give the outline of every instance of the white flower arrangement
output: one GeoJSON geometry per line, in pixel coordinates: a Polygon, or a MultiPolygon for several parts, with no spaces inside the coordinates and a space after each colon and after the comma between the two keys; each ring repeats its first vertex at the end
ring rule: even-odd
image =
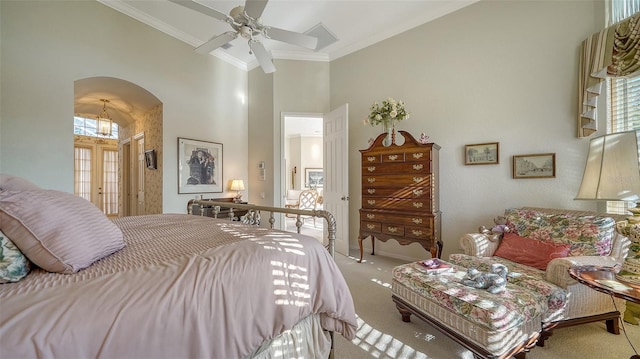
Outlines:
{"type": "Polygon", "coordinates": [[[383,101],[381,106],[377,101],[372,104],[370,109],[371,111],[367,119],[365,119],[365,124],[368,124],[372,126],[382,124],[388,127],[393,125],[395,121],[401,121],[410,117],[410,113],[405,110],[405,105],[403,101],[397,101],[392,98],[388,98],[383,101]]]}

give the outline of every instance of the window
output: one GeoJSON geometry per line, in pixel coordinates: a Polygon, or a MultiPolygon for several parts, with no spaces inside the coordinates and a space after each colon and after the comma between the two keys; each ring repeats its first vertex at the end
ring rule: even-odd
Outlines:
{"type": "Polygon", "coordinates": [[[96,120],[94,119],[75,116],[74,119],[74,135],[81,135],[95,137],[114,139],[118,139],[118,133],[119,129],[117,124],[112,122],[112,134],[108,137],[99,135],[96,133],[97,125],[96,120]]]}
{"type": "MultiPolygon", "coordinates": [[[[612,133],[640,129],[640,73],[637,76],[629,78],[607,78],[608,97],[607,104],[607,133],[612,133]]],[[[632,15],[640,10],[640,0],[611,0],[610,5],[610,18],[607,20],[612,24],[618,22],[632,15]]],[[[607,213],[627,214],[627,208],[631,207],[630,202],[618,201],[607,201],[607,213]]]]}

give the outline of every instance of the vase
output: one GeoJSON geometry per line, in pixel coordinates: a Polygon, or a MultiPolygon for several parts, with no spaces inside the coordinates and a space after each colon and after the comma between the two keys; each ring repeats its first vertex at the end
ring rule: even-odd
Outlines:
{"type": "Polygon", "coordinates": [[[383,123],[383,133],[386,133],[386,135],[382,142],[383,146],[387,147],[395,143],[395,128],[393,124],[389,125],[388,123],[384,122],[383,123]]]}

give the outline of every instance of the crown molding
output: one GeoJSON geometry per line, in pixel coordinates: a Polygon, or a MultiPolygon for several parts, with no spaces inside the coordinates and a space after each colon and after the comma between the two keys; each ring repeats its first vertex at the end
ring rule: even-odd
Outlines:
{"type": "MultiPolygon", "coordinates": [[[[96,0],[100,3],[126,15],[139,21],[160,31],[190,45],[194,47],[194,48],[200,45],[202,41],[191,35],[184,32],[137,9],[120,0],[96,0]]],[[[211,54],[221,60],[239,68],[245,71],[248,71],[248,67],[246,63],[228,54],[222,50],[216,49],[211,54]]]]}

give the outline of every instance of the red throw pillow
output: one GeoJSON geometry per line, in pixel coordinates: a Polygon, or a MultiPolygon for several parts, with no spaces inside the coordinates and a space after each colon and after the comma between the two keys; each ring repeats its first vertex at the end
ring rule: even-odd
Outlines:
{"type": "Polygon", "coordinates": [[[510,260],[514,262],[540,269],[546,270],[547,265],[552,259],[556,258],[567,257],[570,251],[570,245],[550,242],[546,242],[524,237],[521,237],[516,234],[507,232],[501,241],[498,248],[494,254],[496,256],[510,260]]]}

